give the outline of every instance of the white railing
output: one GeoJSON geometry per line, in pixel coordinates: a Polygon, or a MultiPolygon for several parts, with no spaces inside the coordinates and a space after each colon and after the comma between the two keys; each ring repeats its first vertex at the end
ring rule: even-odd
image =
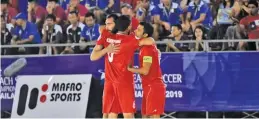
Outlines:
{"type": "MultiPolygon", "coordinates": [[[[36,55],[5,55],[1,57],[11,57],[18,56],[16,57],[24,56],[22,57],[29,56],[39,57],[44,56],[53,56],[52,53],[51,47],[74,46],[78,46],[82,45],[87,46],[94,46],[96,42],[94,41],[90,42],[84,43],[73,43],[55,44],[48,44],[50,43],[42,44],[33,44],[15,45],[1,45],[1,48],[9,48],[26,47],[46,47],[47,51],[47,53],[46,54],[36,55]]],[[[223,43],[234,44],[234,42],[256,42],[256,49],[259,49],[259,39],[239,39],[229,40],[215,39],[213,40],[206,40],[198,41],[194,40],[176,41],[169,41],[172,43],[197,43],[195,42],[203,43],[204,52],[205,51],[210,51],[209,43],[223,43]]],[[[156,44],[164,44],[164,45],[168,43],[167,39],[162,40],[164,41],[156,41],[156,44]]]]}

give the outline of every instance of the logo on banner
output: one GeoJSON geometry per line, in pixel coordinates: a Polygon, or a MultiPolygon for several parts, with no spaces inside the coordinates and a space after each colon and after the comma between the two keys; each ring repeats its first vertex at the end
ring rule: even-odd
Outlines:
{"type": "MultiPolygon", "coordinates": [[[[88,75],[84,76],[79,75],[79,76],[68,75],[67,77],[56,75],[58,76],[38,76],[37,79],[32,79],[36,77],[29,77],[24,76],[24,78],[19,78],[18,83],[17,89],[18,94],[15,95],[15,99],[13,107],[13,112],[17,112],[17,116],[21,116],[36,115],[43,110],[47,110],[44,116],[51,115],[59,113],[61,117],[63,112],[56,112],[56,110],[64,110],[64,109],[72,111],[79,110],[83,107],[82,111],[83,109],[85,114],[88,100],[88,96],[90,88],[91,74],[89,78],[88,75]],[[38,82],[33,81],[38,79],[38,82]],[[30,110],[26,109],[29,108],[30,110]]],[[[40,117],[43,115],[37,115],[40,117]]],[[[84,113],[80,115],[85,115],[84,113]]]]}
{"type": "Polygon", "coordinates": [[[7,77],[1,76],[1,86],[0,88],[1,92],[0,99],[13,99],[14,97],[15,87],[16,77],[7,77]]]}

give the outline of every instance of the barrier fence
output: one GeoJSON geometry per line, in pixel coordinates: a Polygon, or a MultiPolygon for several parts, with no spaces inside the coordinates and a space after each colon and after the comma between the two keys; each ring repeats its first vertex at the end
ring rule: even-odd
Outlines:
{"type": "MultiPolygon", "coordinates": [[[[161,67],[163,74],[163,80],[166,85],[166,100],[165,111],[170,113],[165,114],[164,117],[175,117],[171,115],[176,111],[259,111],[259,79],[258,81],[259,73],[259,52],[188,52],[184,53],[162,53],[161,62],[161,67]]],[[[40,56],[18,56],[21,57],[26,57],[28,63],[27,64],[24,69],[17,73],[16,76],[8,77],[1,75],[1,111],[11,111],[12,109],[13,99],[15,90],[16,79],[18,75],[48,75],[81,74],[92,74],[93,80],[99,80],[101,87],[103,84],[105,71],[104,70],[104,59],[93,62],[90,61],[89,55],[72,55],[68,56],[54,56],[48,57],[40,56]]],[[[136,106],[138,110],[140,110],[142,95],[142,89],[140,76],[136,73],[134,77],[135,85],[136,106]]],[[[1,74],[5,68],[17,59],[17,56],[10,57],[6,56],[1,58],[1,74]]],[[[138,57],[136,53],[135,60],[136,68],[138,65],[138,57]]],[[[62,45],[60,44],[48,44],[48,47],[62,45]]],[[[43,46],[47,44],[41,44],[37,46],[43,46]]]]}

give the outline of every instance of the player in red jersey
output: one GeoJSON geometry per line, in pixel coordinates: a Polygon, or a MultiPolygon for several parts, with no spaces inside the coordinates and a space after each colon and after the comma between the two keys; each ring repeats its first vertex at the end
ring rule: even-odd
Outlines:
{"type": "MultiPolygon", "coordinates": [[[[103,112],[105,116],[107,113],[109,118],[116,118],[119,113],[123,113],[124,118],[133,118],[135,110],[135,105],[134,84],[133,73],[127,70],[127,66],[131,63],[134,53],[134,52],[139,46],[143,44],[150,45],[154,43],[153,39],[148,38],[143,40],[139,42],[134,35],[127,35],[131,28],[130,26],[131,20],[126,16],[121,15],[116,22],[118,33],[116,34],[112,34],[106,30],[101,33],[101,37],[99,38],[95,47],[91,55],[91,61],[97,60],[105,55],[105,82],[103,96],[103,112]],[[120,48],[118,52],[118,47],[120,48]]],[[[110,29],[108,28],[111,23],[108,18],[106,20],[106,29],[110,29]]]]}
{"type": "MultiPolygon", "coordinates": [[[[143,92],[142,107],[142,113],[143,117],[160,118],[160,115],[164,113],[165,97],[165,90],[166,92],[165,86],[162,80],[162,75],[160,65],[159,52],[155,45],[150,45],[148,46],[142,46],[139,54],[140,68],[134,68],[128,67],[128,70],[134,73],[138,73],[141,75],[142,81],[143,92]]],[[[135,35],[140,38],[144,38],[151,37],[153,33],[153,28],[151,24],[145,22],[141,22],[137,29],[135,31],[135,35]]]]}

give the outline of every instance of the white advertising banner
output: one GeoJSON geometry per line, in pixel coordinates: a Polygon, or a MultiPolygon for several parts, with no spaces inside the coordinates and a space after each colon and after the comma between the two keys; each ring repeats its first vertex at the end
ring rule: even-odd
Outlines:
{"type": "Polygon", "coordinates": [[[19,76],[17,79],[16,89],[15,96],[12,109],[12,113],[11,117],[14,118],[85,118],[87,107],[89,94],[91,79],[92,75],[85,75],[29,75],[19,76]]]}

